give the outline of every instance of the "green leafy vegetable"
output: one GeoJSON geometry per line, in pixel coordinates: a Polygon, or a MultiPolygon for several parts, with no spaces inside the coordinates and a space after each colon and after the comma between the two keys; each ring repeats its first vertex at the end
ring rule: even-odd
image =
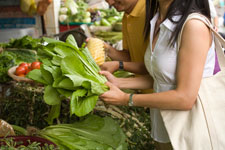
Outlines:
{"type": "Polygon", "coordinates": [[[99,117],[94,115],[89,115],[85,120],[78,122],[73,123],[75,124],[62,124],[49,126],[41,130],[39,134],[44,137],[52,141],[60,147],[63,147],[67,149],[80,150],[127,150],[127,143],[125,142],[126,138],[122,130],[116,122],[112,119],[108,117],[102,118],[99,117]]]}
{"type": "Polygon", "coordinates": [[[24,37],[17,39],[11,39],[9,43],[6,43],[2,44],[2,47],[5,48],[17,48],[37,50],[40,46],[40,43],[43,41],[40,39],[35,39],[30,36],[24,36],[24,37]]]}
{"type": "Polygon", "coordinates": [[[36,59],[36,55],[35,51],[24,49],[8,49],[6,50],[2,53],[9,55],[11,55],[15,61],[16,64],[18,65],[23,62],[31,63],[35,61],[36,59]]]}
{"type": "MultiPolygon", "coordinates": [[[[58,105],[63,98],[68,98],[71,100],[70,105],[71,115],[74,114],[78,116],[83,116],[87,114],[93,110],[98,99],[98,96],[108,90],[108,88],[105,84],[106,78],[98,73],[100,69],[91,56],[90,51],[86,48],[78,48],[75,40],[73,36],[69,35],[66,42],[58,41],[53,39],[45,38],[43,39],[48,43],[44,48],[39,48],[38,53],[38,57],[42,63],[40,70],[32,70],[27,76],[27,77],[45,85],[44,100],[47,104],[52,105],[58,105]]],[[[52,118],[48,118],[51,122],[52,118]]]]}
{"type": "Polygon", "coordinates": [[[0,83],[3,83],[11,80],[11,79],[8,75],[8,69],[9,69],[15,65],[13,58],[11,55],[0,54],[0,83]]]}

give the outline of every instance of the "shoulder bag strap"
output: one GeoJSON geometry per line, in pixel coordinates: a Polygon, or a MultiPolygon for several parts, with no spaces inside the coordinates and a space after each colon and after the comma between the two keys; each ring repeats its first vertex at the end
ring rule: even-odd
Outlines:
{"type": "Polygon", "coordinates": [[[221,70],[225,70],[225,60],[224,51],[222,49],[223,46],[225,49],[225,41],[221,36],[221,35],[217,34],[219,33],[215,31],[212,25],[208,19],[204,16],[198,13],[193,13],[189,15],[184,23],[182,28],[178,37],[178,52],[180,47],[181,38],[183,31],[183,29],[187,21],[191,19],[196,19],[200,20],[206,24],[211,30],[214,34],[214,38],[216,50],[216,52],[218,59],[219,65],[221,70]]]}

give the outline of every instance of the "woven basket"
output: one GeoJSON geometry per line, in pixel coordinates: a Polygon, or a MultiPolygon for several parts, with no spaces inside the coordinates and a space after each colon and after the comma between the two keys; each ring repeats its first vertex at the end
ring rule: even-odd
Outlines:
{"type": "Polygon", "coordinates": [[[27,82],[31,83],[34,82],[34,81],[25,77],[20,77],[16,75],[15,74],[16,68],[19,66],[15,66],[11,68],[8,70],[8,75],[14,80],[18,82],[27,82]]]}

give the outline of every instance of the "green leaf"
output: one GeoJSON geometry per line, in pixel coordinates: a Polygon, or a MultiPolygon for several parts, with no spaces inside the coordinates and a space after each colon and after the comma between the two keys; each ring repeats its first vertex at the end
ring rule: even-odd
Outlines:
{"type": "Polygon", "coordinates": [[[86,74],[85,71],[84,65],[78,57],[74,56],[68,56],[64,58],[63,58],[61,62],[61,69],[64,74],[69,74],[80,75],[82,76],[86,74]]]}
{"type": "Polygon", "coordinates": [[[61,89],[57,89],[57,90],[59,93],[67,98],[70,98],[72,95],[73,91],[69,90],[61,89]]]}
{"type": "Polygon", "coordinates": [[[71,98],[70,109],[71,115],[74,114],[80,117],[81,116],[83,116],[87,114],[93,110],[95,106],[98,99],[98,96],[96,95],[88,96],[90,97],[85,96],[87,92],[87,90],[83,89],[79,89],[73,93],[71,98]]]}
{"type": "Polygon", "coordinates": [[[74,36],[70,34],[67,38],[66,41],[66,43],[68,43],[76,47],[77,49],[78,47],[78,46],[74,37],[72,37],[74,36]]]}
{"type": "Polygon", "coordinates": [[[52,60],[51,59],[52,64],[57,65],[55,66],[60,66],[62,58],[59,56],[54,56],[52,60]]]}
{"type": "Polygon", "coordinates": [[[64,45],[57,45],[54,47],[54,51],[62,58],[65,58],[63,57],[74,55],[75,51],[71,48],[64,45]]]}
{"type": "Polygon", "coordinates": [[[31,71],[26,75],[26,77],[35,81],[43,84],[46,85],[48,84],[44,79],[43,77],[40,69],[35,69],[31,71]]]}
{"type": "MultiPolygon", "coordinates": [[[[73,123],[75,124],[71,125],[72,127],[77,129],[76,132],[78,134],[88,138],[99,142],[100,143],[104,143],[113,147],[114,149],[120,147],[122,144],[124,150],[126,149],[126,144],[125,142],[126,138],[122,130],[117,123],[112,118],[106,117],[102,119],[104,119],[104,126],[103,126],[97,130],[92,128],[94,127],[92,126],[96,126],[95,123],[95,121],[90,121],[78,123],[73,123]]],[[[91,114],[90,117],[92,116],[91,114]]]]}
{"type": "Polygon", "coordinates": [[[55,80],[62,76],[62,73],[60,68],[55,66],[52,66],[53,71],[52,74],[52,75],[54,79],[55,80]]]}
{"type": "Polygon", "coordinates": [[[73,82],[73,86],[76,87],[81,87],[82,86],[87,89],[91,89],[91,82],[90,84],[91,81],[81,76],[77,75],[75,75],[65,74],[66,78],[67,77],[73,82]]]}
{"type": "Polygon", "coordinates": [[[75,87],[73,83],[69,78],[65,78],[61,80],[58,84],[57,86],[56,84],[57,87],[69,90],[76,90],[77,89],[76,85],[75,87]]]}
{"type": "Polygon", "coordinates": [[[61,103],[57,105],[53,105],[52,104],[51,109],[49,113],[47,118],[45,119],[48,123],[48,124],[52,125],[53,124],[53,120],[59,117],[61,108],[61,103]]]}
{"type": "Polygon", "coordinates": [[[49,84],[52,85],[53,81],[53,79],[52,72],[53,72],[52,68],[46,65],[42,64],[40,69],[42,74],[43,79],[49,84]]]}
{"type": "Polygon", "coordinates": [[[47,48],[48,47],[43,47],[42,49],[38,49],[38,56],[45,59],[46,57],[50,57],[50,58],[56,55],[52,50],[47,48]]]}
{"type": "Polygon", "coordinates": [[[43,64],[47,65],[48,66],[52,66],[52,62],[48,59],[46,58],[41,60],[43,64]]]}
{"type": "Polygon", "coordinates": [[[45,87],[44,94],[44,101],[49,105],[56,105],[61,104],[61,99],[60,95],[57,90],[50,85],[49,85],[45,87]]]}
{"type": "Polygon", "coordinates": [[[92,73],[88,72],[84,64],[83,65],[83,61],[82,63],[79,58],[75,56],[68,56],[64,58],[63,58],[61,62],[61,67],[62,71],[64,74],[68,74],[80,76],[83,78],[85,78],[89,80],[93,80],[92,81],[101,83],[98,79],[98,78],[100,75],[96,72],[93,70],[92,71],[96,74],[90,74],[92,73]]]}
{"type": "Polygon", "coordinates": [[[99,95],[105,92],[106,90],[107,92],[108,87],[106,85],[98,83],[83,77],[82,76],[74,75],[65,74],[65,76],[70,78],[70,79],[73,83],[74,87],[79,87],[81,86],[85,88],[86,89],[91,89],[91,92],[95,94],[99,95]]]}

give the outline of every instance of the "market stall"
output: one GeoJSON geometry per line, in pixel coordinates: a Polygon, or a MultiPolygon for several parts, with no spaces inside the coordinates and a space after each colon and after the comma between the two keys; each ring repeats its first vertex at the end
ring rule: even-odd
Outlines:
{"type": "MultiPolygon", "coordinates": [[[[106,79],[97,73],[101,70],[98,65],[106,61],[112,61],[104,54],[103,41],[111,45],[121,47],[122,33],[121,34],[122,26],[121,22],[123,13],[117,12],[114,8],[110,8],[101,1],[97,3],[80,0],[75,1],[71,0],[61,1],[60,8],[58,8],[58,24],[54,30],[59,32],[51,33],[44,29],[45,33],[38,37],[23,35],[20,38],[14,37],[9,41],[0,44],[0,118],[10,124],[14,130],[13,136],[18,135],[40,137],[50,141],[60,149],[98,149],[145,150],[154,149],[153,143],[150,136],[150,126],[149,109],[145,108],[107,105],[99,99],[99,95],[108,90],[105,84],[106,79]],[[93,37],[98,40],[88,45],[86,42],[86,37],[93,37]],[[57,130],[57,134],[53,132],[57,130]]],[[[135,76],[130,72],[118,71],[113,74],[118,77],[126,77],[135,76]]],[[[50,8],[54,7],[54,1],[49,3],[49,7],[42,11],[51,12],[50,8]]],[[[124,90],[129,93],[138,92],[134,90],[124,90]]],[[[0,139],[0,144],[8,142],[0,139]]],[[[46,21],[46,25],[50,23],[46,21]]]]}

